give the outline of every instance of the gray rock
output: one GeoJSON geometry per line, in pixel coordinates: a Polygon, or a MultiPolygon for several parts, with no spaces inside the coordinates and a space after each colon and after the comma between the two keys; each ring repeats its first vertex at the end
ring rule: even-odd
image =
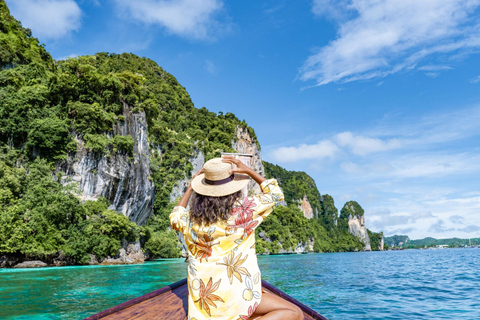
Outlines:
{"type": "Polygon", "coordinates": [[[6,255],[2,255],[4,256],[0,256],[0,268],[7,268],[12,267],[19,263],[21,260],[21,258],[19,257],[14,257],[6,255]]]}
{"type": "Polygon", "coordinates": [[[99,264],[104,265],[110,265],[129,264],[133,264],[142,263],[146,260],[142,250],[139,242],[131,244],[128,244],[127,249],[121,248],[118,255],[118,258],[106,258],[99,264]]]}
{"type": "Polygon", "coordinates": [[[89,254],[90,258],[90,262],[89,260],[88,265],[98,265],[99,263],[95,255],[91,254],[89,254]]]}
{"type": "Polygon", "coordinates": [[[365,220],[364,215],[349,215],[349,219],[348,223],[349,227],[349,232],[353,235],[359,238],[360,241],[365,244],[364,248],[364,251],[371,251],[370,239],[369,238],[365,225],[365,220]]]}
{"type": "MultiPolygon", "coordinates": [[[[249,135],[248,130],[237,126],[236,131],[237,140],[232,142],[232,146],[236,151],[238,153],[253,154],[252,164],[252,168],[263,176],[265,176],[265,172],[261,157],[261,152],[253,138],[249,135]]],[[[253,191],[255,193],[260,193],[261,191],[259,185],[253,180],[249,182],[248,189],[253,191]]]]}
{"type": "Polygon", "coordinates": [[[14,268],[33,268],[46,267],[47,265],[47,263],[40,261],[25,261],[14,266],[14,268]]]}
{"type": "MultiPolygon", "coordinates": [[[[178,182],[172,189],[170,196],[170,201],[172,202],[178,200],[185,192],[188,187],[190,180],[186,175],[182,180],[178,181],[178,182]]],[[[196,150],[195,155],[191,158],[189,160],[193,167],[193,168],[190,174],[190,177],[196,173],[203,167],[205,160],[204,154],[200,150],[196,150]]]]}
{"type": "Polygon", "coordinates": [[[70,155],[67,160],[59,164],[56,169],[64,174],[61,181],[63,185],[77,182],[80,193],[80,197],[83,201],[88,200],[96,200],[102,196],[109,200],[111,204],[110,209],[120,212],[139,225],[143,225],[151,215],[154,201],[154,184],[150,177],[149,145],[148,147],[146,117],[144,111],[133,113],[128,105],[124,103],[124,113],[125,121],[118,121],[114,126],[113,134],[122,136],[131,135],[134,141],[133,152],[133,159],[122,152],[118,152],[99,156],[86,150],[82,139],[75,137],[77,144],[77,150],[74,156],[70,155]]]}

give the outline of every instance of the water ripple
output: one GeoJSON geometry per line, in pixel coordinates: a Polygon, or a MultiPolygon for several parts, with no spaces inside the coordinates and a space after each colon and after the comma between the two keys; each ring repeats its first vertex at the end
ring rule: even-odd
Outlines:
{"type": "MultiPolygon", "coordinates": [[[[262,256],[258,258],[263,278],[332,320],[369,319],[387,320],[405,319],[422,320],[443,319],[480,320],[480,249],[445,249],[441,250],[414,250],[378,252],[318,254],[279,256],[262,256]]],[[[79,319],[154,290],[186,277],[186,266],[183,259],[171,259],[141,265],[123,266],[96,266],[31,269],[0,269],[0,319],[79,319]]]]}

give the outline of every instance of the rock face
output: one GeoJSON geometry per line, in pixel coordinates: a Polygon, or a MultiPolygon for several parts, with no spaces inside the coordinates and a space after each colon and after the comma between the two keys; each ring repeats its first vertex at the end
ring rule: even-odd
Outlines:
{"type": "Polygon", "coordinates": [[[379,249],[380,251],[384,251],[384,238],[382,235],[380,242],[379,249]]]}
{"type": "Polygon", "coordinates": [[[69,156],[68,160],[60,164],[56,169],[63,172],[62,184],[76,182],[81,193],[81,200],[96,200],[102,196],[109,200],[112,205],[108,208],[122,213],[138,224],[143,225],[151,215],[154,199],[154,183],[150,180],[149,157],[149,149],[147,139],[147,130],[146,117],[144,111],[133,113],[128,105],[124,104],[124,121],[119,121],[114,127],[114,134],[124,136],[131,135],[134,141],[133,152],[133,159],[123,152],[114,152],[100,156],[86,150],[84,146],[84,141],[76,137],[77,145],[77,150],[74,156],[69,156]]]}
{"type": "MultiPolygon", "coordinates": [[[[250,135],[247,130],[237,126],[236,136],[238,141],[232,141],[232,146],[236,151],[238,153],[253,154],[252,164],[252,168],[264,176],[265,174],[261,158],[261,153],[254,140],[250,135]]],[[[190,181],[186,176],[185,178],[181,180],[174,186],[170,195],[170,201],[174,201],[183,195],[187,188],[190,181]]],[[[195,155],[189,160],[193,167],[190,177],[203,167],[205,160],[204,154],[200,151],[196,151],[195,155]]],[[[253,189],[255,193],[261,191],[258,185],[254,181],[250,181],[248,188],[249,190],[253,189]]]]}
{"type": "Polygon", "coordinates": [[[303,199],[301,204],[299,205],[299,209],[303,212],[304,216],[308,219],[310,219],[314,217],[314,212],[313,208],[312,208],[307,196],[305,195],[303,199]]]}
{"type": "Polygon", "coordinates": [[[22,259],[22,257],[16,256],[2,255],[4,256],[0,256],[0,268],[9,268],[14,266],[19,263],[22,259]]]}
{"type": "Polygon", "coordinates": [[[25,261],[14,266],[14,268],[31,268],[46,267],[47,265],[47,263],[40,261],[25,261]]]}
{"type": "MultiPolygon", "coordinates": [[[[237,140],[232,142],[232,146],[238,153],[253,154],[252,164],[252,168],[263,176],[265,176],[265,170],[262,161],[261,156],[261,152],[253,138],[249,134],[248,130],[241,127],[237,127],[236,134],[237,140]]],[[[248,190],[252,190],[256,193],[261,191],[259,186],[253,181],[251,181],[248,186],[248,190]]]]}
{"type": "Polygon", "coordinates": [[[355,236],[359,238],[360,241],[364,243],[364,251],[371,251],[370,239],[369,238],[365,225],[365,219],[363,215],[350,215],[348,220],[349,232],[355,236]]]}
{"type": "Polygon", "coordinates": [[[128,264],[145,263],[145,257],[142,250],[139,242],[128,245],[126,250],[123,248],[120,249],[118,256],[118,258],[112,259],[113,258],[108,258],[104,260],[99,264],[104,265],[128,264]]]}
{"type": "MultiPolygon", "coordinates": [[[[186,177],[181,180],[172,188],[172,192],[170,194],[170,200],[171,202],[176,200],[182,196],[185,192],[188,187],[190,180],[189,178],[185,176],[186,177]]],[[[197,150],[194,157],[190,158],[189,161],[193,166],[192,172],[191,172],[190,176],[192,176],[200,170],[203,166],[205,162],[205,158],[203,153],[201,151],[197,150]]]]}

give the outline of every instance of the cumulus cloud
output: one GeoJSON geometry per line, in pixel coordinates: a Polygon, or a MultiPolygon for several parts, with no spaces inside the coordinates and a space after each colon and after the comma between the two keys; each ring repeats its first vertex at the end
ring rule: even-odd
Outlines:
{"type": "Polygon", "coordinates": [[[336,135],[334,139],[338,145],[342,147],[346,147],[350,148],[353,154],[361,155],[363,156],[372,153],[394,149],[400,148],[402,146],[401,141],[397,139],[383,140],[376,138],[367,137],[362,135],[354,135],[350,132],[343,132],[336,135]]]}
{"type": "Polygon", "coordinates": [[[350,1],[346,0],[314,0],[312,6],[312,11],[315,15],[319,16],[323,16],[327,18],[337,20],[341,20],[345,18],[349,14],[348,5],[350,1]]]}
{"type": "Polygon", "coordinates": [[[401,235],[407,235],[411,233],[411,232],[415,230],[414,228],[409,227],[407,228],[402,228],[394,229],[385,234],[386,236],[401,235]]]}
{"type": "Polygon", "coordinates": [[[465,218],[459,215],[453,215],[449,217],[449,219],[452,223],[459,224],[463,224],[465,219],[465,218]]]}
{"type": "Polygon", "coordinates": [[[459,228],[456,230],[468,233],[471,233],[480,231],[480,227],[476,225],[470,225],[464,228],[459,228]]]}
{"type": "Polygon", "coordinates": [[[457,174],[466,174],[480,171],[480,156],[464,153],[454,155],[433,152],[425,155],[415,155],[409,154],[404,156],[400,156],[390,162],[391,169],[388,176],[402,178],[429,177],[440,177],[457,174]]]}
{"type": "Polygon", "coordinates": [[[426,57],[442,56],[449,53],[466,53],[480,47],[480,25],[470,16],[480,4],[479,0],[464,1],[450,0],[439,1],[433,0],[371,1],[367,0],[343,1],[339,4],[335,1],[313,0],[313,12],[318,15],[330,15],[339,20],[338,37],[309,57],[300,70],[300,80],[315,80],[318,86],[333,82],[344,82],[381,77],[404,70],[414,69],[426,57]]]}
{"type": "Polygon", "coordinates": [[[437,233],[444,233],[455,230],[454,228],[447,228],[445,225],[445,224],[444,220],[440,219],[437,220],[437,221],[430,226],[429,231],[437,233]]]}
{"type": "MultiPolygon", "coordinates": [[[[293,162],[306,159],[316,159],[333,158],[342,150],[358,155],[363,156],[373,153],[399,148],[403,145],[401,143],[399,139],[382,140],[378,138],[373,138],[361,135],[355,135],[350,132],[341,132],[328,139],[322,140],[314,144],[303,144],[297,147],[280,147],[272,152],[272,156],[279,162],[293,162]]],[[[349,163],[345,163],[345,169],[355,171],[357,165],[349,163]]]]}
{"type": "Polygon", "coordinates": [[[176,1],[164,0],[139,0],[135,1],[127,0],[115,0],[122,13],[136,20],[149,24],[155,24],[164,27],[168,32],[183,37],[203,40],[213,38],[218,31],[227,26],[221,25],[215,18],[224,6],[222,0],[180,0],[176,1]]]}
{"type": "Polygon", "coordinates": [[[32,29],[34,36],[43,39],[59,39],[79,29],[81,25],[81,19],[82,11],[74,0],[7,0],[10,9],[12,14],[16,19],[21,21],[23,26],[32,29]]]}
{"type": "Polygon", "coordinates": [[[433,218],[437,217],[431,213],[433,212],[425,211],[420,211],[408,213],[402,213],[394,212],[387,208],[380,208],[374,210],[368,211],[368,217],[369,215],[368,223],[376,229],[389,231],[398,228],[398,226],[403,226],[416,223],[418,220],[425,219],[433,218]]]}
{"type": "Polygon", "coordinates": [[[317,159],[332,158],[338,153],[339,149],[332,141],[324,140],[312,145],[303,144],[297,147],[281,147],[273,150],[271,155],[278,161],[285,162],[293,162],[306,159],[317,159]]]}

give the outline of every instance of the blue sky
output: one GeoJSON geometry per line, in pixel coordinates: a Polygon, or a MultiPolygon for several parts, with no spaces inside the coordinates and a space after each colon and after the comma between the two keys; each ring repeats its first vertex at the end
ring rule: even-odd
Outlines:
{"type": "Polygon", "coordinates": [[[262,159],[281,165],[289,170],[305,171],[314,178],[321,193],[333,195],[339,209],[349,200],[357,200],[365,210],[367,227],[374,231],[383,231],[386,235],[407,234],[413,239],[425,237],[480,237],[480,1],[423,0],[354,1],[336,0],[289,1],[155,0],[6,0],[12,14],[34,33],[56,60],[103,51],[119,53],[130,52],[150,58],[176,77],[189,93],[195,105],[217,112],[232,112],[254,128],[262,146],[262,159]]]}

